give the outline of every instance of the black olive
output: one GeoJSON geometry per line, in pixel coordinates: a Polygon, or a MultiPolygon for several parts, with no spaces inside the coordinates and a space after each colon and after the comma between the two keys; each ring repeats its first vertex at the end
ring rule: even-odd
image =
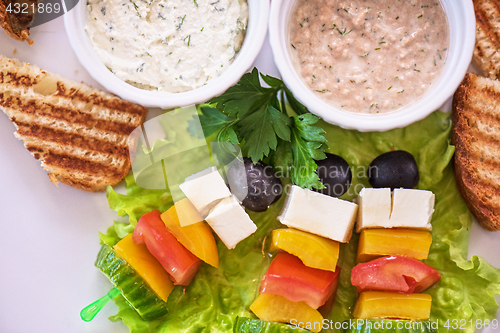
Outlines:
{"type": "Polygon", "coordinates": [[[349,190],[352,178],[352,173],[349,164],[341,157],[337,155],[327,153],[326,159],[316,161],[318,166],[317,173],[321,181],[325,186],[326,188],[314,191],[334,197],[340,197],[349,190]]]}
{"type": "Polygon", "coordinates": [[[391,189],[398,188],[407,188],[412,189],[416,187],[419,181],[419,174],[417,164],[412,154],[406,151],[399,150],[385,153],[380,155],[373,160],[370,165],[368,171],[369,183],[375,188],[383,188],[390,187],[391,189]]]}
{"type": "Polygon", "coordinates": [[[230,168],[228,171],[228,180],[231,186],[231,190],[238,196],[235,192],[241,193],[245,193],[247,187],[248,191],[246,196],[242,201],[243,206],[249,210],[257,212],[262,212],[267,210],[271,204],[277,201],[282,196],[282,185],[280,179],[276,176],[272,167],[262,162],[255,164],[248,158],[244,158],[244,166],[246,178],[246,182],[244,182],[245,178],[235,168],[230,168]]]}

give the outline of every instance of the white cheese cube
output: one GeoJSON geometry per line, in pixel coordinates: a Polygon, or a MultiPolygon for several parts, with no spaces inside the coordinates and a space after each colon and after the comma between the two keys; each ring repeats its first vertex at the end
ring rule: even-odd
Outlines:
{"type": "Polygon", "coordinates": [[[181,190],[201,214],[204,218],[212,208],[222,199],[231,196],[231,194],[222,177],[218,172],[216,167],[211,167],[192,175],[186,178],[185,182],[179,185],[181,190]]]}
{"type": "Polygon", "coordinates": [[[435,194],[430,191],[409,189],[395,189],[393,192],[393,208],[390,219],[390,223],[391,227],[403,227],[418,228],[430,230],[432,229],[432,225],[430,223],[434,209],[435,194]]]}
{"type": "Polygon", "coordinates": [[[359,211],[356,230],[359,232],[365,228],[390,228],[399,227],[424,229],[431,230],[432,226],[430,223],[434,209],[435,195],[430,191],[410,189],[396,189],[391,193],[390,188],[375,189],[371,188],[363,188],[358,197],[359,211]]]}
{"type": "Polygon", "coordinates": [[[291,187],[282,211],[278,219],[282,223],[288,226],[341,242],[348,242],[351,237],[358,207],[357,204],[348,201],[342,200],[293,185],[291,187]]]}
{"type": "Polygon", "coordinates": [[[240,204],[235,196],[230,196],[230,197],[222,199],[210,212],[206,218],[206,221],[223,242],[229,249],[233,249],[239,242],[252,234],[257,230],[257,226],[253,222],[240,204]]]}
{"type": "Polygon", "coordinates": [[[360,192],[357,201],[359,208],[357,222],[357,228],[356,230],[358,233],[364,228],[384,227],[389,225],[389,220],[391,213],[392,206],[391,199],[391,188],[363,188],[360,192]]]}

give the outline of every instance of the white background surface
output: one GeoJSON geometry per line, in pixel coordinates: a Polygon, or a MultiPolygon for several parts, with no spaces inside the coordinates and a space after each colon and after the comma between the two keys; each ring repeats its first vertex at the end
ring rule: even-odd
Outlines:
{"type": "MultiPolygon", "coordinates": [[[[83,322],[79,316],[80,309],[107,293],[112,285],[93,265],[99,246],[97,231],[104,232],[116,216],[115,212],[109,209],[104,193],[89,193],[77,190],[65,185],[56,186],[51,183],[40,165],[13,135],[14,127],[6,116],[0,114],[0,333],[61,333],[100,332],[114,333],[129,332],[122,323],[111,323],[106,317],[116,314],[116,306],[111,303],[90,323],[83,322]]],[[[101,88],[77,61],[64,31],[63,21],[61,17],[55,20],[32,30],[32,38],[36,43],[32,46],[12,40],[0,30],[0,54],[30,62],[44,69],[101,88]]],[[[496,267],[500,267],[500,232],[490,233],[483,230],[475,223],[472,228],[471,235],[470,253],[483,256],[496,267]]],[[[255,64],[263,72],[277,77],[278,73],[273,61],[269,45],[267,40],[255,64]]]]}

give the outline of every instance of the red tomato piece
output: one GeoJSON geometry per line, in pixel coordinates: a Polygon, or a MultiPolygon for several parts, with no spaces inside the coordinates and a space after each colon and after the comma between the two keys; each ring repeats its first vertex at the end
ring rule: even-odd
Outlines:
{"type": "Polygon", "coordinates": [[[333,292],[326,302],[317,309],[325,318],[330,316],[331,310],[334,304],[336,297],[337,292],[341,268],[337,266],[336,267],[335,271],[337,274],[337,278],[335,278],[333,286],[333,292]]]}
{"type": "Polygon", "coordinates": [[[285,252],[279,252],[273,260],[269,268],[263,278],[260,285],[260,292],[264,294],[280,295],[291,301],[296,302],[302,301],[315,309],[317,309],[326,302],[335,291],[338,284],[339,271],[337,268],[335,272],[317,269],[305,266],[299,258],[285,252]]]}
{"type": "Polygon", "coordinates": [[[352,269],[351,276],[351,284],[357,287],[358,292],[371,290],[400,292],[408,294],[421,292],[439,281],[441,277],[438,271],[426,264],[412,258],[401,256],[387,256],[370,261],[370,262],[359,264],[352,269]]]}
{"type": "Polygon", "coordinates": [[[185,248],[169,231],[161,219],[161,213],[156,209],[151,212],[143,215],[139,220],[135,228],[133,236],[133,241],[137,244],[146,244],[149,251],[161,264],[165,270],[169,273],[175,285],[188,285],[193,279],[201,265],[202,261],[185,248]]]}

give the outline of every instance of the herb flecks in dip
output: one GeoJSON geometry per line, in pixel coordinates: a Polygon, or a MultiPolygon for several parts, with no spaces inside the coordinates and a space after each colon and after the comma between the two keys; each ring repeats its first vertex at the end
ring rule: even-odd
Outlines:
{"type": "Polygon", "coordinates": [[[362,0],[340,1],[318,0],[298,0],[290,16],[290,50],[295,67],[312,91],[332,106],[353,112],[370,113],[380,113],[396,110],[420,98],[440,75],[445,63],[449,41],[449,30],[446,15],[438,0],[362,0]]]}
{"type": "Polygon", "coordinates": [[[242,44],[248,19],[248,6],[246,0],[195,0],[191,1],[167,0],[87,0],[87,23],[85,29],[97,54],[108,68],[121,79],[141,88],[175,93],[191,90],[204,85],[210,80],[219,76],[233,61],[242,44]]]}

